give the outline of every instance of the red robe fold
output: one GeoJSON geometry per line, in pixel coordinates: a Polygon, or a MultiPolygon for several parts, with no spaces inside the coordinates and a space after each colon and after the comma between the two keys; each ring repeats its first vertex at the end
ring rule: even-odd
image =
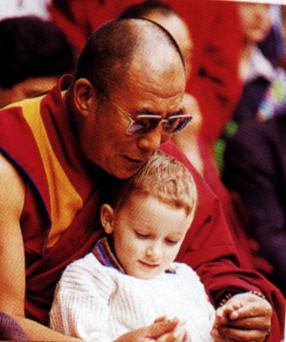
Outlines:
{"type": "MultiPolygon", "coordinates": [[[[24,239],[26,262],[26,316],[48,325],[48,314],[52,302],[55,286],[66,266],[72,261],[84,255],[91,250],[102,232],[99,222],[99,206],[104,184],[110,181],[110,176],[93,166],[86,164],[72,132],[71,123],[62,101],[61,89],[66,81],[62,79],[56,87],[45,97],[23,101],[7,109],[1,111],[0,120],[0,150],[10,159],[24,179],[26,186],[26,195],[21,224],[24,239]],[[59,232],[59,238],[55,244],[47,248],[48,235],[59,232]]],[[[273,317],[273,329],[268,341],[272,342],[281,340],[285,308],[285,302],[279,291],[257,273],[241,269],[238,256],[221,210],[219,201],[185,157],[172,142],[168,142],[161,149],[185,163],[194,177],[197,184],[199,195],[199,205],[195,220],[184,241],[178,257],[178,261],[184,261],[197,270],[214,302],[226,291],[233,289],[240,291],[261,289],[273,306],[275,313],[273,317]]]]}

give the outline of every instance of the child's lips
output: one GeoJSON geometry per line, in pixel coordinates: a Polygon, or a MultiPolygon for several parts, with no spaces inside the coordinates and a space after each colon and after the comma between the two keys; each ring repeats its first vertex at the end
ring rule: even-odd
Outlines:
{"type": "Polygon", "coordinates": [[[156,268],[160,266],[158,263],[154,264],[156,263],[151,263],[143,261],[140,260],[139,262],[144,266],[148,268],[152,269],[156,268]]]}

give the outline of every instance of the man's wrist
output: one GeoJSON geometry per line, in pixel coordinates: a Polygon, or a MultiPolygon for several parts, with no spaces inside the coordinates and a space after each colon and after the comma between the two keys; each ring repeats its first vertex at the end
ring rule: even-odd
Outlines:
{"type": "Polygon", "coordinates": [[[234,288],[226,288],[221,294],[217,296],[216,301],[216,307],[220,307],[224,305],[229,299],[238,294],[249,292],[249,290],[240,289],[234,288]]]}
{"type": "Polygon", "coordinates": [[[247,291],[235,289],[231,289],[230,291],[226,292],[225,293],[220,299],[219,304],[218,302],[218,307],[220,307],[224,305],[229,299],[236,295],[246,293],[252,294],[256,296],[265,300],[267,300],[263,293],[257,290],[253,290],[247,291]]]}
{"type": "Polygon", "coordinates": [[[253,291],[248,291],[248,293],[255,295],[265,300],[267,300],[265,296],[259,291],[257,291],[251,290],[253,291]]]}

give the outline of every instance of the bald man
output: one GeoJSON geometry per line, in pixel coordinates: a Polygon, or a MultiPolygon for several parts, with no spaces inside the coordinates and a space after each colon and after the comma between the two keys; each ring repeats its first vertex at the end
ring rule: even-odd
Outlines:
{"type": "MultiPolygon", "coordinates": [[[[66,337],[48,328],[48,316],[56,284],[64,268],[72,261],[81,257],[91,250],[103,231],[99,224],[99,210],[101,199],[110,184],[132,176],[162,144],[164,150],[185,163],[196,180],[200,198],[200,206],[193,226],[183,244],[179,258],[201,271],[211,291],[221,298],[235,288],[235,293],[253,290],[260,291],[252,280],[252,276],[239,270],[234,248],[217,202],[194,169],[172,143],[166,142],[189,123],[190,115],[185,112],[182,102],[185,90],[185,70],[182,55],[177,45],[169,33],[152,22],[136,19],[109,22],[91,36],[80,58],[74,78],[64,77],[48,95],[19,102],[0,112],[0,188],[0,310],[12,316],[20,325],[30,340],[77,340],[71,337],[66,337]]],[[[271,307],[267,301],[252,294],[238,296],[237,302],[244,301],[247,309],[243,314],[242,324],[249,326],[250,311],[254,317],[253,338],[262,341],[271,323],[271,307]]],[[[143,341],[158,340],[173,328],[173,322],[163,321],[127,334],[121,341],[143,341]]]]}

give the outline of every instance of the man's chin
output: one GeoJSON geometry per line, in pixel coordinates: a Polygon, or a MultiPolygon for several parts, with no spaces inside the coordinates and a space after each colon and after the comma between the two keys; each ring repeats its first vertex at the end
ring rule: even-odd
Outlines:
{"type": "Polygon", "coordinates": [[[129,170],[125,170],[121,172],[116,171],[113,175],[114,176],[117,178],[122,180],[127,179],[131,177],[136,174],[139,170],[140,169],[138,166],[138,168],[130,170],[129,168],[129,170]]]}
{"type": "Polygon", "coordinates": [[[117,178],[122,180],[127,179],[131,177],[137,173],[144,165],[146,161],[138,163],[139,162],[131,162],[128,159],[124,158],[124,159],[119,161],[121,162],[116,165],[109,165],[106,169],[107,172],[113,176],[117,178]]]}

